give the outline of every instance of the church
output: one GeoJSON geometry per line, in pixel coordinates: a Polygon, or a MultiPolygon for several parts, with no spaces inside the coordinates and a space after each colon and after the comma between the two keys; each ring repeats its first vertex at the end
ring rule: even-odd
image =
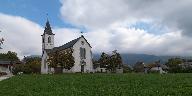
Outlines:
{"type": "MultiPolygon", "coordinates": [[[[93,72],[93,67],[91,46],[82,34],[80,37],[73,40],[61,46],[57,47],[54,46],[54,38],[55,34],[53,34],[49,21],[47,20],[43,35],[41,35],[42,37],[42,53],[41,70],[41,74],[47,74],[53,72],[54,72],[54,68],[50,68],[48,58],[49,60],[49,56],[48,54],[57,50],[57,51],[61,52],[63,51],[70,50],[72,53],[73,58],[74,56],[74,62],[75,60],[74,66],[69,70],[66,71],[69,72],[74,73],[79,72],[83,72],[81,73],[87,72],[85,73],[93,72]]],[[[66,72],[65,69],[61,69],[64,70],[61,72],[66,72]]]]}

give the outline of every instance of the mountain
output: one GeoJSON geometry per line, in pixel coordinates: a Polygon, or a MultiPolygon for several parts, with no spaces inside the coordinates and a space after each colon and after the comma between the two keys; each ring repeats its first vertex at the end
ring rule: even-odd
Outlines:
{"type": "MultiPolygon", "coordinates": [[[[123,60],[123,64],[133,65],[138,61],[140,61],[146,63],[152,63],[156,61],[160,60],[162,64],[163,64],[168,61],[168,59],[176,57],[179,57],[177,56],[157,56],[153,55],[141,54],[121,54],[121,56],[123,60]]],[[[98,60],[100,58],[100,54],[93,54],[93,58],[94,60],[98,60]]]]}
{"type": "MultiPolygon", "coordinates": [[[[157,56],[153,55],[141,54],[127,54],[129,53],[125,54],[126,53],[122,54],[121,55],[121,56],[123,60],[123,64],[127,64],[132,66],[133,65],[138,61],[141,61],[147,64],[150,63],[152,63],[159,60],[161,61],[161,64],[165,64],[168,60],[168,59],[177,57],[182,58],[188,59],[192,59],[192,57],[188,56],[189,57],[174,56],[157,56]]],[[[99,60],[101,54],[93,54],[93,59],[95,60],[99,60]]],[[[29,57],[42,57],[39,55],[32,55],[30,56],[26,56],[29,57]]]]}

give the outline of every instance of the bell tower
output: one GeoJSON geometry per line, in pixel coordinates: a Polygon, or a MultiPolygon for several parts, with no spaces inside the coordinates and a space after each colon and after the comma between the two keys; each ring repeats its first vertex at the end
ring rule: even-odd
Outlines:
{"type": "Polygon", "coordinates": [[[47,74],[48,72],[48,63],[47,62],[48,56],[47,52],[52,49],[54,48],[54,35],[56,35],[52,33],[52,30],[48,20],[48,18],[46,24],[43,35],[41,35],[42,37],[42,53],[41,68],[41,73],[43,74],[47,74]]]}
{"type": "Polygon", "coordinates": [[[56,35],[52,33],[52,31],[49,21],[47,20],[43,35],[41,35],[42,37],[42,51],[46,50],[47,49],[53,49],[54,47],[54,35],[56,35]]]}

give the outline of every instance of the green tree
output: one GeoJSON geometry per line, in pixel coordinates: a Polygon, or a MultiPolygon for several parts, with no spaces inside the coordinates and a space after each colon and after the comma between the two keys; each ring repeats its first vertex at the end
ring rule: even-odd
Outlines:
{"type": "Polygon", "coordinates": [[[19,72],[23,72],[24,74],[39,73],[40,73],[41,67],[41,58],[39,57],[25,57],[23,61],[24,61],[24,64],[17,64],[13,66],[13,74],[17,74],[19,72]]]}
{"type": "Polygon", "coordinates": [[[100,57],[99,62],[101,68],[105,68],[110,69],[110,56],[107,54],[103,52],[102,53],[100,57]]]}
{"type": "Polygon", "coordinates": [[[144,72],[144,63],[142,62],[136,62],[136,64],[134,64],[133,69],[135,72],[144,72]]]}
{"type": "Polygon", "coordinates": [[[28,67],[32,72],[30,73],[40,73],[41,67],[41,58],[39,57],[28,57],[30,58],[25,58],[25,67],[28,67]]]}
{"type": "Polygon", "coordinates": [[[107,68],[107,70],[109,70],[113,72],[117,71],[116,70],[116,68],[122,68],[122,59],[120,53],[117,53],[116,49],[115,52],[114,50],[111,56],[103,52],[100,57],[99,61],[101,69],[102,68],[107,68]]]}
{"type": "Polygon", "coordinates": [[[26,57],[22,60],[26,63],[30,63],[36,61],[41,62],[41,58],[39,57],[26,57]]]}
{"type": "Polygon", "coordinates": [[[65,52],[61,54],[60,55],[59,62],[60,60],[60,66],[61,66],[66,69],[70,70],[74,65],[75,61],[74,62],[74,57],[72,56],[72,52],[68,51],[65,52]]]}
{"type": "Polygon", "coordinates": [[[182,68],[178,65],[183,63],[183,60],[180,58],[171,58],[171,60],[170,58],[166,64],[169,68],[169,70],[168,71],[172,73],[175,73],[178,72],[176,73],[181,72],[182,68]]]}
{"type": "Polygon", "coordinates": [[[51,67],[56,68],[57,66],[61,66],[61,67],[69,70],[70,69],[74,66],[75,60],[74,62],[74,57],[72,55],[72,51],[67,51],[69,50],[62,52],[57,51],[53,52],[52,51],[49,55],[49,61],[48,59],[49,62],[51,67]]]}
{"type": "Polygon", "coordinates": [[[17,53],[9,51],[6,53],[0,53],[0,59],[3,60],[16,61],[20,60],[19,59],[17,56],[17,53]]]}
{"type": "Polygon", "coordinates": [[[128,73],[132,72],[132,68],[128,65],[126,64],[124,64],[122,65],[123,69],[123,73],[128,73]]]}
{"type": "Polygon", "coordinates": [[[114,50],[112,53],[111,57],[110,58],[110,68],[112,71],[113,72],[117,71],[116,70],[116,68],[122,68],[122,59],[120,53],[117,53],[117,50],[114,50]]]}
{"type": "Polygon", "coordinates": [[[59,63],[60,63],[59,60],[59,52],[57,51],[53,52],[52,52],[48,54],[49,56],[48,63],[49,61],[49,66],[55,68],[56,68],[59,63]]]}
{"type": "Polygon", "coordinates": [[[92,62],[93,60],[93,68],[95,69],[100,66],[99,60],[94,60],[93,58],[92,62]]]}
{"type": "Polygon", "coordinates": [[[179,64],[183,63],[183,60],[179,58],[173,58],[169,59],[167,63],[165,64],[170,67],[177,66],[179,64]]]}
{"type": "Polygon", "coordinates": [[[17,57],[17,53],[15,52],[8,51],[7,54],[8,59],[14,61],[16,61],[20,59],[17,57]]]}

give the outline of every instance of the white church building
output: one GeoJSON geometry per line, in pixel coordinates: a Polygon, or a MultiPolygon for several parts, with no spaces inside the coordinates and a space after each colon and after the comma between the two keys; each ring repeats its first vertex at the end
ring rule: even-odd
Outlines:
{"type": "Polygon", "coordinates": [[[74,65],[68,72],[76,73],[77,72],[93,72],[92,52],[91,49],[92,48],[88,42],[82,34],[80,37],[73,40],[61,46],[57,47],[54,46],[54,35],[56,35],[52,33],[52,30],[48,20],[47,20],[43,35],[41,35],[42,37],[42,54],[41,69],[41,73],[43,74],[47,74],[53,71],[53,68],[51,68],[47,65],[49,65],[48,59],[49,59],[48,53],[55,51],[57,51],[56,50],[60,52],[61,51],[70,50],[72,53],[73,58],[74,56],[74,61],[75,61],[74,65]]]}

